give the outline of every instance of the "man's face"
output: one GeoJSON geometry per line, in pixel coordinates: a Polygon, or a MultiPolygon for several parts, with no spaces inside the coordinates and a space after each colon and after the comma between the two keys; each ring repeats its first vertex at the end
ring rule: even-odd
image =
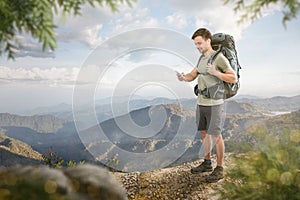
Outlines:
{"type": "Polygon", "coordinates": [[[210,44],[209,40],[210,42],[209,38],[208,40],[204,40],[201,36],[198,36],[194,38],[194,42],[196,47],[199,51],[199,52],[203,54],[208,50],[210,44]]]}

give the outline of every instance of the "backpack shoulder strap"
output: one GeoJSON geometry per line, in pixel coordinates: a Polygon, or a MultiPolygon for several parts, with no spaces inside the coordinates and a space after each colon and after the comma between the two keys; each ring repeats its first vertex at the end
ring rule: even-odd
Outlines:
{"type": "MultiPolygon", "coordinates": [[[[214,53],[212,54],[208,61],[209,64],[213,64],[211,63],[216,59],[217,55],[221,52],[222,48],[221,50],[221,45],[218,50],[214,53]]],[[[208,75],[208,73],[200,73],[198,70],[197,72],[198,76],[200,74],[204,75],[208,75]]],[[[201,58],[205,56],[203,55],[201,55],[198,61],[197,65],[198,67],[198,63],[199,64],[201,59],[203,59],[201,58]]]]}
{"type": "Polygon", "coordinates": [[[198,66],[201,60],[204,56],[203,54],[202,54],[199,59],[196,66],[197,66],[197,75],[202,74],[204,73],[200,73],[198,70],[198,66]]]}
{"type": "Polygon", "coordinates": [[[222,49],[222,46],[220,45],[216,52],[212,54],[208,61],[208,63],[212,64],[212,63],[216,58],[219,53],[221,53],[222,49]]]}

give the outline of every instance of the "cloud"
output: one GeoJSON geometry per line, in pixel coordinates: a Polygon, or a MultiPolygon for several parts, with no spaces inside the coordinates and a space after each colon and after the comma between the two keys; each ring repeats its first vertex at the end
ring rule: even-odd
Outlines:
{"type": "MultiPolygon", "coordinates": [[[[223,0],[208,1],[204,0],[191,0],[187,1],[177,0],[166,0],[166,3],[169,5],[170,9],[176,10],[176,13],[167,18],[169,22],[171,21],[175,23],[168,23],[176,28],[180,24],[183,19],[188,22],[188,26],[193,27],[195,30],[201,27],[205,27],[211,30],[213,33],[218,32],[225,32],[234,36],[236,40],[242,39],[242,33],[251,25],[251,21],[246,21],[242,24],[238,24],[237,22],[240,17],[241,13],[234,13],[234,4],[227,4],[225,5],[223,0]],[[178,17],[183,16],[185,17],[178,17]]],[[[276,4],[271,4],[267,7],[262,8],[262,13],[261,17],[265,17],[274,14],[275,12],[283,10],[283,5],[278,3],[276,4]]]]}
{"type": "Polygon", "coordinates": [[[84,6],[82,12],[82,16],[67,16],[65,22],[60,22],[61,20],[58,16],[56,20],[60,23],[60,28],[58,31],[58,40],[61,42],[79,42],[84,44],[91,48],[95,48],[105,40],[113,35],[126,31],[138,28],[145,27],[153,27],[158,25],[157,19],[149,16],[149,10],[146,8],[141,8],[136,5],[132,7],[123,4],[119,6],[119,11],[115,13],[112,12],[110,8],[106,6],[102,7],[98,6],[94,7],[88,6],[84,6]]]}
{"type": "Polygon", "coordinates": [[[249,24],[239,25],[237,23],[238,16],[233,11],[233,5],[224,5],[222,0],[213,1],[195,0],[191,0],[187,3],[183,1],[177,0],[169,0],[168,3],[172,8],[177,10],[178,13],[180,13],[188,18],[195,30],[201,27],[206,27],[213,32],[224,32],[228,33],[232,35],[236,38],[240,38],[243,30],[249,26],[249,24]]]}
{"type": "MultiPolygon", "coordinates": [[[[57,43],[80,43],[85,45],[89,48],[93,49],[110,37],[129,30],[147,27],[159,27],[175,29],[185,32],[191,32],[202,26],[207,27],[213,32],[225,32],[231,34],[237,39],[241,38],[243,32],[250,24],[250,22],[238,26],[236,22],[240,15],[233,12],[233,5],[224,5],[222,0],[211,1],[197,0],[189,0],[188,2],[180,0],[168,0],[161,2],[154,0],[150,2],[148,1],[140,0],[138,4],[135,4],[131,7],[125,4],[119,5],[119,11],[114,13],[109,7],[105,5],[101,7],[97,5],[94,7],[87,5],[83,6],[81,16],[68,15],[64,17],[59,13],[55,18],[55,22],[59,27],[57,30],[57,43]],[[162,12],[158,13],[154,10],[162,7],[162,12]]],[[[46,58],[44,57],[55,58],[55,53],[49,50],[42,52],[42,47],[37,41],[33,41],[29,36],[17,36],[21,44],[20,50],[16,53],[16,57],[23,57],[28,56],[46,58]]],[[[282,4],[271,4],[271,6],[263,9],[262,17],[270,15],[276,11],[283,10],[282,4]]]]}
{"type": "Polygon", "coordinates": [[[60,68],[52,67],[54,68],[43,69],[35,67],[36,68],[28,69],[20,68],[14,69],[2,66],[0,66],[0,81],[4,83],[11,83],[34,84],[46,84],[52,86],[73,86],[78,74],[79,70],[79,68],[60,68]]]}
{"type": "Polygon", "coordinates": [[[57,39],[57,41],[65,43],[82,43],[87,46],[92,48],[95,46],[96,46],[101,43],[102,40],[101,37],[96,36],[98,32],[102,27],[101,23],[100,25],[96,25],[95,27],[91,26],[83,26],[82,25],[81,30],[76,30],[76,28],[74,27],[66,27],[65,26],[66,30],[62,32],[60,30],[57,39]]]}
{"type": "Polygon", "coordinates": [[[24,57],[29,56],[33,57],[46,58],[55,58],[55,55],[53,51],[49,49],[46,49],[44,52],[41,43],[38,43],[38,41],[33,39],[28,35],[22,34],[24,35],[18,35],[14,37],[16,45],[17,43],[18,48],[16,51],[14,56],[17,58],[18,57],[24,57]]]}
{"type": "Polygon", "coordinates": [[[182,29],[186,27],[187,27],[188,23],[186,18],[184,14],[182,13],[174,13],[174,14],[167,16],[166,19],[168,24],[178,29],[182,29]]]}
{"type": "MultiPolygon", "coordinates": [[[[236,21],[237,17],[233,11],[232,6],[224,6],[222,1],[189,0],[188,3],[181,0],[168,0],[162,3],[145,1],[141,0],[138,4],[134,4],[131,8],[127,5],[120,5],[119,12],[113,13],[108,6],[92,8],[91,6],[84,6],[82,12],[82,16],[67,16],[65,23],[60,23],[60,27],[58,30],[58,40],[61,42],[77,42],[82,43],[91,48],[95,48],[96,47],[107,39],[120,33],[139,28],[152,27],[160,27],[180,30],[185,31],[191,27],[197,28],[201,26],[207,26],[212,29],[213,32],[220,31],[230,33],[236,37],[240,37],[241,33],[248,25],[241,26],[237,26],[236,21]],[[157,9],[158,6],[163,7],[162,13],[158,14],[152,9],[157,9]],[[176,12],[169,13],[174,10],[176,12]]],[[[61,21],[59,17],[57,17],[57,22],[61,21]]]]}
{"type": "MultiPolygon", "coordinates": [[[[66,42],[70,43],[75,42],[79,42],[86,45],[91,48],[95,48],[96,47],[107,39],[114,36],[124,32],[134,30],[139,28],[160,27],[164,27],[164,18],[158,17],[152,13],[148,6],[152,2],[147,2],[146,6],[142,4],[134,4],[131,8],[127,5],[119,5],[119,12],[112,12],[109,7],[101,7],[97,6],[94,8],[90,6],[84,6],[81,16],[67,16],[65,22],[60,22],[58,33],[58,40],[61,42],[66,42]]],[[[174,20],[172,23],[172,18],[177,17],[177,19],[182,18],[181,22],[178,26],[185,26],[187,25],[183,18],[185,15],[177,14],[179,15],[169,16],[169,23],[173,25],[178,24],[174,20]]],[[[57,21],[63,21],[57,18],[57,21]]]]}
{"type": "Polygon", "coordinates": [[[129,8],[125,10],[122,14],[123,15],[119,15],[114,19],[110,20],[109,26],[113,27],[112,32],[112,34],[118,34],[118,33],[127,31],[139,28],[152,27],[158,27],[159,25],[158,19],[150,16],[149,10],[150,9],[146,8],[134,7],[136,8],[129,8]]]}
{"type": "Polygon", "coordinates": [[[58,24],[59,28],[57,31],[58,34],[56,39],[60,42],[70,43],[77,42],[85,44],[89,47],[94,48],[104,40],[99,34],[103,28],[103,23],[112,16],[112,12],[110,10],[107,6],[102,7],[98,6],[92,7],[90,5],[86,5],[82,7],[81,16],[75,16],[70,14],[65,16],[58,14],[55,19],[55,23],[58,24]]]}

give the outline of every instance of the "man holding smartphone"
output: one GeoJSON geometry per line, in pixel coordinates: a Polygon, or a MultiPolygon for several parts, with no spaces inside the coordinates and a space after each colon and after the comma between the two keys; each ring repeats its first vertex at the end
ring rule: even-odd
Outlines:
{"type": "MultiPolygon", "coordinates": [[[[202,145],[204,161],[198,166],[191,169],[191,173],[196,174],[206,172],[213,172],[205,178],[207,182],[215,182],[223,178],[223,164],[225,149],[223,138],[221,133],[225,119],[224,106],[224,99],[213,99],[198,93],[196,116],[197,129],[201,132],[202,138],[202,145]],[[217,166],[213,169],[211,162],[211,156],[212,144],[216,145],[217,166]]],[[[234,71],[231,67],[227,58],[221,53],[219,53],[211,64],[208,63],[210,58],[215,52],[211,46],[212,36],[209,30],[201,28],[194,32],[192,38],[194,41],[196,48],[200,51],[201,57],[196,67],[190,72],[186,74],[182,73],[177,73],[177,80],[189,82],[198,78],[198,87],[200,90],[204,90],[216,84],[219,80],[231,83],[237,83],[237,77],[234,71]]]]}

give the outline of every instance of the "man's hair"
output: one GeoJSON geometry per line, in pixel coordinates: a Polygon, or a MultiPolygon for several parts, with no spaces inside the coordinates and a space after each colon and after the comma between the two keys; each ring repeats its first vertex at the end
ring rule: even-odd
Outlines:
{"type": "Polygon", "coordinates": [[[196,30],[192,36],[192,39],[194,39],[198,36],[200,36],[205,40],[209,39],[212,40],[212,35],[210,31],[205,28],[198,28],[200,29],[196,30]]]}

